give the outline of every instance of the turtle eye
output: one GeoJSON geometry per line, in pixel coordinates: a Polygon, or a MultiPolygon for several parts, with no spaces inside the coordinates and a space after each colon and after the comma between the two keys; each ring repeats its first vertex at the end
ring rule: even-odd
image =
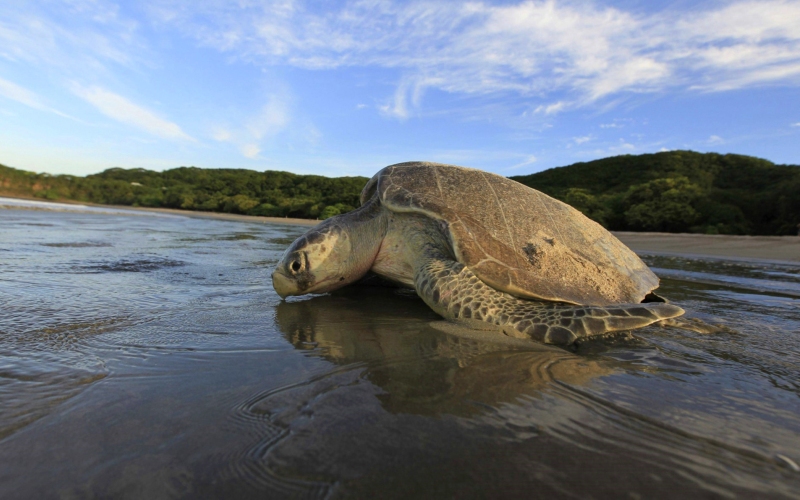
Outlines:
{"type": "Polygon", "coordinates": [[[306,252],[296,252],[294,257],[291,261],[287,266],[287,271],[294,275],[309,269],[309,264],[308,257],[306,252]]]}

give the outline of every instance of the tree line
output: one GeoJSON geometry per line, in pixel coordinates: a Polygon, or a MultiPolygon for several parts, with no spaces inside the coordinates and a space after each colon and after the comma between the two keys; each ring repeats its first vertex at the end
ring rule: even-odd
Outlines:
{"type": "MultiPolygon", "coordinates": [[[[800,216],[800,166],[776,165],[766,160],[742,155],[671,151],[653,154],[619,156],[556,168],[533,174],[510,178],[568,203],[610,230],[767,235],[796,234],[800,216]]],[[[37,197],[52,200],[71,200],[103,204],[170,208],[280,217],[323,219],[358,208],[360,191],[368,180],[365,176],[332,178],[275,171],[260,172],[241,169],[207,169],[183,167],[157,172],[144,169],[113,168],[86,177],[35,173],[0,165],[0,195],[37,197]]]]}
{"type": "Polygon", "coordinates": [[[358,206],[360,193],[368,179],[364,177],[345,177],[333,178],[311,175],[298,175],[287,172],[271,171],[260,172],[242,169],[204,169],[193,167],[183,167],[157,172],[140,168],[134,169],[111,168],[100,173],[86,176],[36,174],[0,165],[0,194],[30,196],[53,200],[71,200],[102,204],[169,208],[266,216],[322,219],[352,210],[358,206]]]}
{"type": "Polygon", "coordinates": [[[782,235],[797,234],[800,217],[800,167],[793,165],[776,165],[764,159],[734,154],[699,153],[690,151],[671,151],[653,154],[619,156],[552,169],[530,175],[511,178],[570,204],[608,229],[630,231],[685,232],[713,234],[765,235],[782,235]]]}

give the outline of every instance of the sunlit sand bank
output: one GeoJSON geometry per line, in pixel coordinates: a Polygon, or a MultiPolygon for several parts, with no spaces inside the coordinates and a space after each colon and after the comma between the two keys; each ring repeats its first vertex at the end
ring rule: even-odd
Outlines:
{"type": "MultiPolygon", "coordinates": [[[[793,262],[800,262],[800,236],[746,236],[628,232],[613,232],[617,237],[637,253],[710,257],[728,259],[757,259],[793,262]]],[[[36,200],[29,204],[5,203],[0,198],[0,209],[5,208],[65,211],[98,213],[98,209],[106,209],[118,214],[122,212],[136,212],[256,223],[271,223],[310,226],[317,225],[318,220],[250,216],[224,213],[178,210],[174,209],[96,205],[85,203],[49,203],[36,200]]]]}
{"type": "Polygon", "coordinates": [[[748,260],[757,259],[800,262],[800,236],[743,236],[721,235],[654,233],[613,232],[621,241],[638,253],[695,256],[704,256],[728,259],[744,259],[748,260]]]}

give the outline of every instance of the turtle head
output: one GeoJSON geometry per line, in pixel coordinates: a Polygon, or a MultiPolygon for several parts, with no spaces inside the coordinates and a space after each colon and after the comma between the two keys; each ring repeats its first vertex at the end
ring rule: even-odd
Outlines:
{"type": "Polygon", "coordinates": [[[380,240],[366,246],[375,246],[374,251],[368,247],[365,252],[364,241],[370,239],[354,233],[353,228],[346,224],[345,216],[337,216],[326,220],[295,240],[287,249],[272,275],[273,287],[283,299],[287,296],[329,292],[358,280],[369,270],[380,245],[380,240]]]}

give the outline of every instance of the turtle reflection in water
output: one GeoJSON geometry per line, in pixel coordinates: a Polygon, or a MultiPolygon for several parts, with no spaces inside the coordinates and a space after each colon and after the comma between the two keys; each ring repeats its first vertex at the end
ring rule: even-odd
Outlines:
{"type": "Polygon", "coordinates": [[[366,185],[361,194],[361,207],[355,211],[325,220],[292,243],[273,272],[273,285],[280,297],[329,292],[362,279],[370,272],[403,286],[413,288],[431,309],[445,318],[473,328],[496,330],[512,337],[528,338],[547,343],[568,345],[583,337],[637,328],[684,314],[681,308],[666,303],[651,292],[658,286],[658,279],[636,255],[609,232],[568,205],[514,181],[479,170],[426,162],[412,162],[388,166],[377,173],[366,185]]]}
{"type": "MultiPolygon", "coordinates": [[[[384,408],[392,413],[473,416],[487,414],[487,408],[493,407],[498,411],[515,410],[504,405],[519,400],[521,396],[538,397],[544,392],[558,391],[561,383],[574,388],[583,386],[596,379],[620,372],[621,367],[631,370],[641,370],[640,366],[629,366],[615,361],[587,359],[551,346],[458,327],[444,329],[426,313],[424,304],[406,295],[381,287],[352,287],[335,293],[295,302],[282,301],[276,308],[276,323],[289,343],[296,348],[344,367],[357,367],[358,376],[381,389],[376,395],[384,408]],[[369,312],[362,306],[369,299],[369,312]]],[[[278,397],[269,396],[260,403],[261,410],[280,415],[287,408],[307,408],[305,404],[282,404],[298,396],[297,392],[281,391],[278,397]]],[[[336,371],[303,387],[302,391],[316,396],[331,384],[349,385],[341,382],[350,370],[336,371]]]]}

